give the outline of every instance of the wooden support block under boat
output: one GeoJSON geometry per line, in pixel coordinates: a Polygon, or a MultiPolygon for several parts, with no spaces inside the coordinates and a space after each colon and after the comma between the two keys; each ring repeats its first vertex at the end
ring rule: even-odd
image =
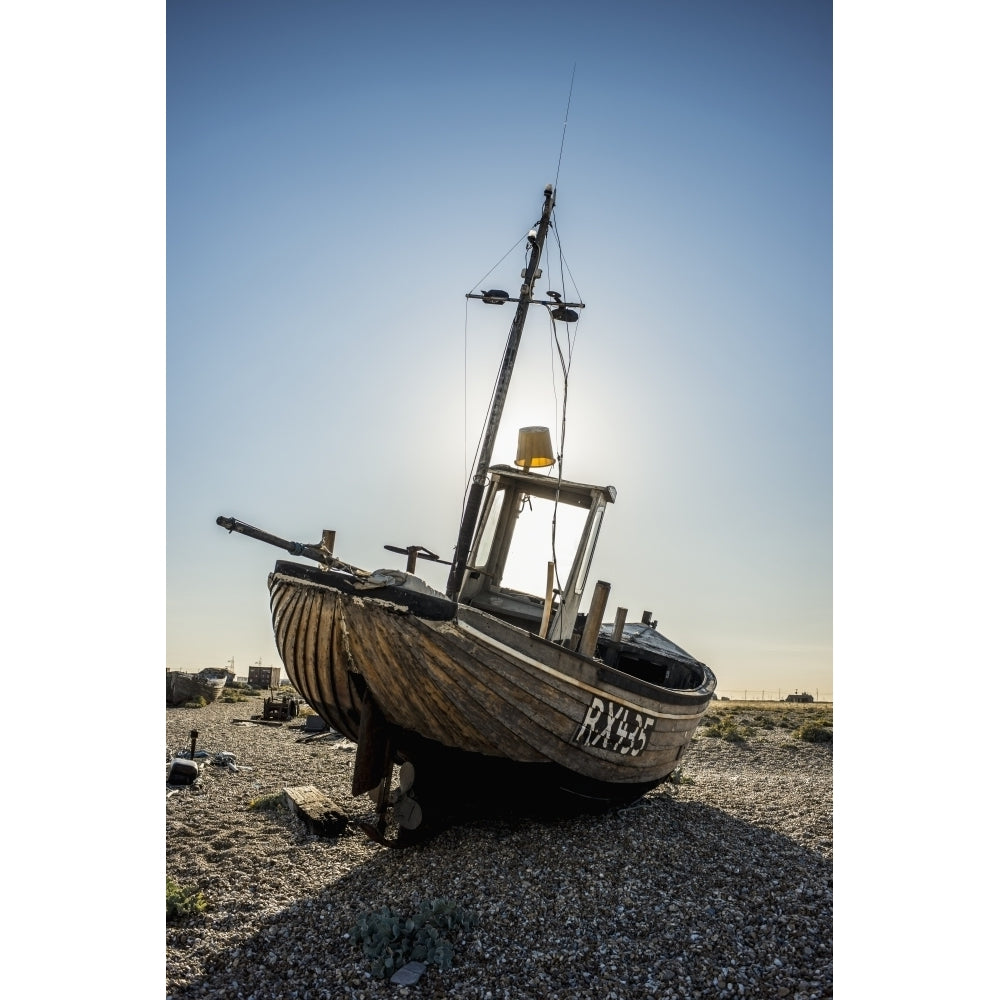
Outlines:
{"type": "Polygon", "coordinates": [[[293,813],[307,825],[313,834],[325,837],[337,837],[345,830],[348,820],[348,815],[338,803],[326,796],[312,784],[304,786],[287,787],[283,789],[286,802],[293,813]]]}

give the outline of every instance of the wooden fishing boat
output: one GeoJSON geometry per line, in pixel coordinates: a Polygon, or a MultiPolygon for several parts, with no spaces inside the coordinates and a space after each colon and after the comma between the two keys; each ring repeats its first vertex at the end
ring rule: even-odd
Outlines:
{"type": "Polygon", "coordinates": [[[546,428],[522,428],[516,467],[491,464],[495,440],[528,309],[535,304],[548,309],[552,322],[576,323],[583,305],[550,291],[546,300],[533,298],[539,262],[555,202],[555,191],[547,186],[541,216],[526,238],[527,265],[518,298],[496,289],[467,295],[493,305],[517,304],[464,509],[445,593],[433,588],[415,573],[418,558],[446,562],[420,546],[385,548],[407,555],[407,570],[363,570],[333,556],[335,533],[327,529],[315,545],[289,541],[229,517],[216,518],[220,526],[269,542],[317,565],[280,559],[268,577],[276,645],[292,685],[327,723],[357,743],[352,792],[373,796],[377,819],[368,831],[382,842],[405,843],[443,817],[486,804],[530,808],[544,804],[601,809],[630,802],[666,780],[676,769],[715,691],[713,670],[657,632],[649,613],[631,623],[620,607],[613,623],[602,622],[611,585],[598,580],[586,611],[580,607],[606,508],[616,500],[615,488],[571,481],[550,473],[556,462],[546,428]],[[549,568],[545,593],[533,594],[507,584],[506,571],[516,530],[529,512],[541,509],[575,522],[579,534],[562,567],[555,546],[539,554],[549,568]],[[385,836],[391,818],[400,829],[396,842],[385,836]]]}
{"type": "Polygon", "coordinates": [[[218,699],[225,687],[229,676],[225,669],[206,668],[197,673],[174,670],[166,670],[166,704],[175,706],[197,701],[202,698],[207,705],[218,699]]]}

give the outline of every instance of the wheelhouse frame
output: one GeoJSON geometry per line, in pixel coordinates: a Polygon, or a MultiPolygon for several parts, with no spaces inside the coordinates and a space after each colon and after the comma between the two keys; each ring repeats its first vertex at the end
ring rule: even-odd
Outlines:
{"type": "Polygon", "coordinates": [[[540,634],[547,595],[535,595],[501,585],[517,526],[518,517],[526,498],[537,498],[564,505],[586,510],[587,514],[568,574],[561,578],[561,589],[552,595],[552,609],[544,638],[563,644],[569,644],[576,628],[579,608],[607,505],[616,499],[616,488],[578,483],[528,472],[506,465],[490,467],[488,492],[479,517],[458,599],[460,603],[469,604],[535,634],[540,634]]]}

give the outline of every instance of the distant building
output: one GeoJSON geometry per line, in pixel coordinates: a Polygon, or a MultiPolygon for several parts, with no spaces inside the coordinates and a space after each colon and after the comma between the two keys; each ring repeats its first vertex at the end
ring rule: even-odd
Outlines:
{"type": "Polygon", "coordinates": [[[812,695],[808,693],[798,693],[797,691],[793,694],[786,695],[786,702],[812,703],[814,699],[812,695]]]}
{"type": "Polygon", "coordinates": [[[251,687],[258,689],[274,688],[279,687],[281,671],[281,667],[264,667],[257,665],[248,668],[248,682],[251,687]]]}

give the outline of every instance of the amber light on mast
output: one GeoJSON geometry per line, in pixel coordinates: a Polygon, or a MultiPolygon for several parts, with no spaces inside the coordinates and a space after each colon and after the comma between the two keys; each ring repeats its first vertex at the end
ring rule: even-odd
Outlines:
{"type": "Polygon", "coordinates": [[[549,467],[555,464],[549,429],[541,426],[521,427],[518,436],[518,446],[515,464],[519,467],[528,470],[535,468],[549,467]]]}

